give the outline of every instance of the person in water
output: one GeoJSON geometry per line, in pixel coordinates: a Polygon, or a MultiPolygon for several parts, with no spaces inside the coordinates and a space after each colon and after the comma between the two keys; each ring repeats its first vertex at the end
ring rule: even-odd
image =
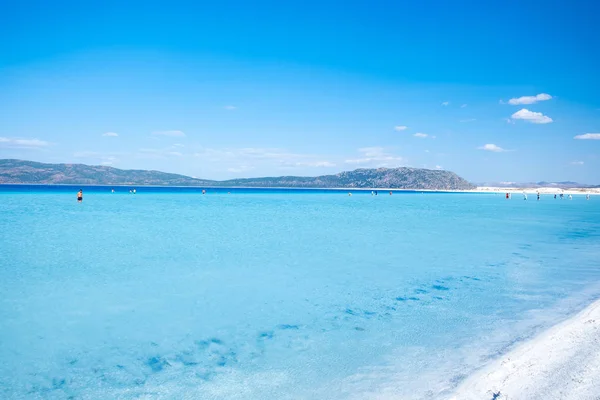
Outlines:
{"type": "Polygon", "coordinates": [[[81,188],[80,190],[77,194],[77,200],[78,202],[82,202],[83,198],[83,194],[81,188]]]}
{"type": "Polygon", "coordinates": [[[540,194],[538,191],[537,195],[537,199],[539,202],[540,198],[540,194]]]}

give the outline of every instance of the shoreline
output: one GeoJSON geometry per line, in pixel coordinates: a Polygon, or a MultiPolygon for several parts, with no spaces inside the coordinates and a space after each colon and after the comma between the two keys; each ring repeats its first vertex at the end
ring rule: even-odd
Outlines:
{"type": "Polygon", "coordinates": [[[184,188],[191,189],[219,189],[223,190],[230,189],[287,190],[304,190],[309,191],[313,190],[346,191],[350,191],[365,192],[363,191],[402,192],[453,193],[506,194],[504,193],[519,194],[525,193],[532,194],[550,195],[563,193],[567,195],[571,194],[575,195],[580,194],[600,195],[600,188],[570,188],[566,189],[549,187],[531,188],[499,187],[478,187],[474,189],[430,189],[396,188],[381,188],[377,187],[369,188],[337,187],[270,187],[234,186],[166,185],[153,185],[117,184],[113,185],[103,184],[57,184],[23,183],[0,183],[0,187],[5,186],[45,186],[68,187],[96,187],[119,188],[184,188]]]}
{"type": "Polygon", "coordinates": [[[516,194],[514,193],[521,194],[523,193],[532,194],[540,193],[540,195],[551,195],[563,193],[567,195],[572,194],[572,195],[583,194],[597,195],[600,194],[600,188],[572,188],[564,189],[552,187],[526,188],[518,188],[486,187],[476,187],[478,188],[469,191],[469,192],[482,193],[499,193],[503,194],[507,193],[516,194]]]}
{"type": "Polygon", "coordinates": [[[562,399],[597,399],[600,394],[600,323],[600,299],[597,299],[581,311],[565,320],[555,325],[488,364],[471,375],[456,388],[447,400],[479,400],[484,399],[507,400],[562,399]]]}

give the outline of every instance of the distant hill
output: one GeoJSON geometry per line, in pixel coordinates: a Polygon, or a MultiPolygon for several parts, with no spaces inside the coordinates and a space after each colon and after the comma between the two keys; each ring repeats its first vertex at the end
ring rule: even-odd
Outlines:
{"type": "Polygon", "coordinates": [[[343,188],[391,188],[437,190],[462,190],[471,189],[475,187],[454,173],[447,171],[401,167],[397,168],[359,169],[352,171],[343,172],[333,175],[327,175],[315,177],[297,177],[293,176],[238,179],[221,182],[231,186],[268,187],[343,188]]]}
{"type": "Polygon", "coordinates": [[[200,180],[181,175],[147,170],[123,170],[106,166],[92,166],[81,164],[50,164],[19,160],[4,159],[0,161],[0,183],[43,184],[71,184],[94,185],[143,185],[196,186],[211,185],[212,181],[200,180]]]}
{"type": "Polygon", "coordinates": [[[301,177],[291,176],[239,179],[220,181],[198,179],[182,175],[146,170],[123,170],[106,166],[92,166],[81,164],[48,164],[28,161],[4,159],[0,161],[0,184],[16,183],[21,184],[66,184],[99,185],[130,185],[193,186],[248,187],[322,188],[383,188],[433,190],[457,190],[474,189],[473,185],[451,171],[433,170],[403,167],[399,168],[360,169],[336,174],[313,177],[301,177]]]}

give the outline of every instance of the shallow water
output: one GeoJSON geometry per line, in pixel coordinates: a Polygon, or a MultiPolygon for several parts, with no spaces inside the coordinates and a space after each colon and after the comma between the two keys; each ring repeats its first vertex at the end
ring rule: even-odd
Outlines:
{"type": "Polygon", "coordinates": [[[397,193],[371,196],[369,192],[310,191],[218,190],[203,195],[196,191],[140,188],[135,196],[120,188],[112,195],[107,188],[86,189],[83,204],[75,202],[76,189],[0,187],[0,397],[10,399],[115,398],[266,399],[430,398],[443,395],[484,362],[600,296],[600,198],[575,196],[572,201],[543,196],[541,201],[505,200],[502,195],[397,193]]]}

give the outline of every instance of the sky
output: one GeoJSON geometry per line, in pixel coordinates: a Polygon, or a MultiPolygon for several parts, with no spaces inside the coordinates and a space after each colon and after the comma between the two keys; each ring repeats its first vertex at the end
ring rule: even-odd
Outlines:
{"type": "Polygon", "coordinates": [[[210,179],[290,175],[314,176],[361,168],[405,166],[453,171],[472,182],[574,181],[600,185],[600,24],[600,2],[547,0],[517,1],[311,1],[121,1],[117,2],[23,1],[0,1],[0,158],[13,158],[55,163],[82,163],[128,169],[151,169],[210,179]]]}

